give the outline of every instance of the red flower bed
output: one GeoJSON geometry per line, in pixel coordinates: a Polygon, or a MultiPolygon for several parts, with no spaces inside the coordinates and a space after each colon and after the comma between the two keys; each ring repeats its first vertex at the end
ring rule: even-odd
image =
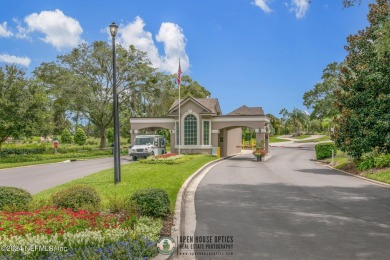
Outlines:
{"type": "Polygon", "coordinates": [[[126,227],[130,225],[130,222],[128,218],[124,218],[114,214],[105,214],[80,210],[75,212],[70,209],[66,209],[53,207],[44,207],[44,208],[29,212],[18,212],[14,213],[0,212],[0,235],[24,235],[28,233],[31,234],[50,234],[54,233],[63,234],[65,231],[74,233],[88,229],[95,230],[99,230],[118,227],[126,227]]]}
{"type": "Polygon", "coordinates": [[[169,158],[170,157],[177,156],[177,154],[173,153],[167,153],[165,154],[156,156],[153,158],[162,159],[169,158]]]}

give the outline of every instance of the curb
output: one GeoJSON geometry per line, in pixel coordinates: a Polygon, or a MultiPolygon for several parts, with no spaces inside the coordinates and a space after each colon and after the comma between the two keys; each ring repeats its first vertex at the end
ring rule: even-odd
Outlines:
{"type": "Polygon", "coordinates": [[[337,171],[353,177],[367,181],[378,185],[386,188],[390,188],[390,184],[389,184],[382,182],[374,180],[364,177],[347,172],[333,167],[329,165],[324,165],[324,166],[337,171]]]}
{"type": "MultiPolygon", "coordinates": [[[[208,167],[209,170],[217,164],[227,159],[234,157],[239,154],[234,155],[218,159],[210,162],[204,165],[200,168],[188,178],[186,180],[181,187],[178,193],[176,200],[173,220],[173,224],[171,228],[171,237],[175,239],[176,238],[181,235],[184,229],[185,217],[185,205],[186,197],[188,194],[188,189],[198,176],[199,177],[208,167]]],[[[175,254],[169,255],[165,255],[159,254],[152,259],[154,260],[160,260],[173,259],[177,256],[175,254]]]]}

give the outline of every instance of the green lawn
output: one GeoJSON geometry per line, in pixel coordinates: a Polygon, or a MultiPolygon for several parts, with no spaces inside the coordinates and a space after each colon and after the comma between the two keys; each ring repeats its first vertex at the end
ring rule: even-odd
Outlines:
{"type": "Polygon", "coordinates": [[[122,180],[120,184],[114,185],[114,176],[113,169],[105,170],[67,183],[44,191],[34,196],[36,200],[48,199],[52,193],[66,187],[79,184],[84,184],[94,187],[98,191],[102,198],[102,203],[105,208],[108,206],[109,198],[117,197],[118,198],[128,198],[137,190],[151,187],[164,189],[168,194],[171,204],[171,208],[174,209],[177,194],[180,188],[186,179],[203,165],[209,162],[217,159],[217,157],[202,155],[193,155],[193,159],[184,162],[180,164],[169,165],[165,164],[142,164],[138,162],[133,163],[122,166],[121,171],[122,180]]]}
{"type": "Polygon", "coordinates": [[[271,143],[284,142],[289,141],[291,140],[279,138],[278,136],[270,136],[269,138],[269,142],[271,143]]]}
{"type": "Polygon", "coordinates": [[[34,165],[45,164],[61,162],[68,160],[79,160],[96,159],[101,158],[112,157],[112,155],[97,155],[93,156],[88,156],[80,158],[79,156],[78,158],[72,157],[65,157],[53,159],[49,159],[40,161],[24,162],[8,163],[0,163],[0,169],[12,168],[17,167],[29,166],[34,165]]]}
{"type": "MultiPolygon", "coordinates": [[[[339,150],[338,149],[336,155],[334,158],[334,163],[333,167],[338,168],[336,169],[341,169],[348,164],[353,162],[353,159],[345,153],[339,150]]],[[[323,161],[330,164],[332,161],[331,157],[326,159],[323,160],[323,161]]]]}
{"type": "Polygon", "coordinates": [[[311,136],[312,135],[299,135],[301,136],[291,137],[298,140],[299,140],[307,138],[311,136]]]}
{"type": "Polygon", "coordinates": [[[379,181],[390,184],[390,171],[382,171],[384,172],[372,173],[374,174],[368,173],[361,175],[367,178],[379,181]]]}
{"type": "Polygon", "coordinates": [[[332,140],[330,138],[330,136],[325,136],[318,138],[309,140],[305,140],[293,141],[296,143],[312,143],[321,142],[328,141],[332,140]]]}

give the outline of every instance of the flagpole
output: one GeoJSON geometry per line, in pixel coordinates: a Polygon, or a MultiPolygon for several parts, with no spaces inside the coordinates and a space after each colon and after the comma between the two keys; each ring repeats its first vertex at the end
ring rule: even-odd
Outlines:
{"type": "Polygon", "coordinates": [[[180,105],[181,101],[180,95],[181,97],[180,90],[180,83],[181,79],[180,81],[181,74],[180,76],[181,71],[180,62],[180,57],[179,59],[179,64],[178,77],[177,84],[178,82],[179,98],[179,108],[178,112],[179,116],[179,132],[178,130],[179,136],[179,150],[178,154],[181,154],[181,108],[180,110],[181,104],[180,105]]]}

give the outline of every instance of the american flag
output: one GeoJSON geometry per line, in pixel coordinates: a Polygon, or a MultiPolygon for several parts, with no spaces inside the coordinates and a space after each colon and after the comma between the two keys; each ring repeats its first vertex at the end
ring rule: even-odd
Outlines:
{"type": "Polygon", "coordinates": [[[181,78],[182,70],[180,64],[180,59],[179,61],[179,65],[177,79],[177,83],[179,86],[181,82],[181,78]]]}

